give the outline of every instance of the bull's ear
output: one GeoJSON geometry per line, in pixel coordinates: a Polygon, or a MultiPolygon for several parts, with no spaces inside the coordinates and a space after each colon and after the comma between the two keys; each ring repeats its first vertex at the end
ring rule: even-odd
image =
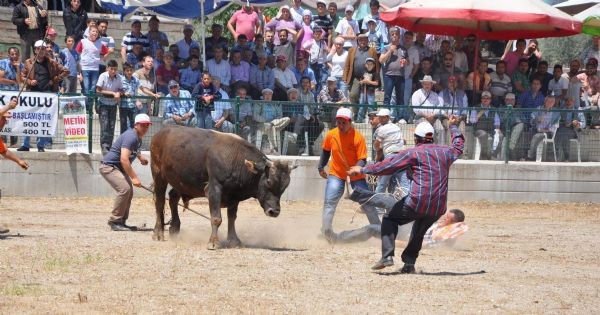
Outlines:
{"type": "Polygon", "coordinates": [[[253,161],[250,161],[245,159],[244,162],[247,168],[250,172],[254,174],[258,174],[258,172],[253,161]]]}

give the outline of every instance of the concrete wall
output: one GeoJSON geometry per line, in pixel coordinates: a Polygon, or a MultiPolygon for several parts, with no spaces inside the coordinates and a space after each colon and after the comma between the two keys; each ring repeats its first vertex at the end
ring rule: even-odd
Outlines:
{"type": "MultiPolygon", "coordinates": [[[[600,183],[600,163],[552,163],[512,162],[508,164],[492,161],[479,161],[459,160],[453,167],[451,173],[449,197],[451,201],[465,201],[486,200],[494,202],[529,202],[546,201],[569,202],[600,202],[600,195],[597,188],[600,183]]],[[[113,192],[97,171],[101,155],[68,155],[58,152],[49,152],[41,154],[36,152],[18,153],[31,164],[31,168],[23,173],[15,164],[8,161],[0,161],[0,188],[3,196],[72,197],[83,196],[110,196],[113,192]]],[[[294,163],[299,166],[292,174],[292,180],[284,196],[285,200],[307,200],[318,201],[322,200],[326,181],[321,179],[316,171],[318,157],[272,157],[294,163]]],[[[141,178],[144,184],[149,184],[151,180],[150,169],[135,162],[134,168],[141,178]]],[[[137,193],[147,194],[144,190],[137,193]]]]}

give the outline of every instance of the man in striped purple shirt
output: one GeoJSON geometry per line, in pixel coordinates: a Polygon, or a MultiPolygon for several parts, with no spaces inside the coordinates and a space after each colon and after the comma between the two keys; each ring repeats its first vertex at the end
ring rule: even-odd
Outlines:
{"type": "Polygon", "coordinates": [[[414,265],[422,245],[424,235],[430,226],[438,220],[446,211],[449,169],[452,163],[463,153],[464,139],[457,126],[459,119],[455,116],[451,116],[449,121],[452,138],[452,146],[442,146],[434,144],[434,130],[429,122],[421,122],[416,128],[414,133],[416,146],[401,152],[381,162],[365,167],[353,166],[348,173],[352,176],[358,174],[390,175],[399,171],[408,170],[411,187],[408,195],[398,202],[394,206],[388,213],[384,215],[381,227],[382,251],[382,258],[371,268],[376,270],[392,266],[395,247],[395,241],[399,225],[403,225],[414,221],[411,238],[401,256],[404,263],[401,273],[415,273],[414,265]]]}

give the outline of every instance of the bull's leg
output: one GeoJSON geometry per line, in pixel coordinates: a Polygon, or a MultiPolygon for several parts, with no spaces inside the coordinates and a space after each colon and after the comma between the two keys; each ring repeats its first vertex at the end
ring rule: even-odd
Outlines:
{"type": "Polygon", "coordinates": [[[169,190],[169,204],[171,211],[171,221],[169,229],[169,235],[174,236],[179,233],[180,229],[180,221],[178,211],[178,204],[181,197],[179,193],[174,189],[169,190]]]}
{"type": "Polygon", "coordinates": [[[168,183],[159,176],[154,176],[154,194],[156,214],[156,220],[154,229],[153,234],[153,240],[164,241],[164,216],[165,196],[168,183]]]}
{"type": "Polygon", "coordinates": [[[237,217],[238,203],[234,203],[236,204],[230,206],[227,208],[228,222],[228,247],[232,248],[237,247],[241,247],[241,242],[238,237],[235,228],[235,222],[237,217]]]}
{"type": "Polygon", "coordinates": [[[210,250],[214,250],[220,248],[220,243],[218,237],[218,229],[222,222],[221,211],[220,207],[221,205],[221,198],[222,190],[220,184],[213,181],[209,181],[208,194],[209,204],[211,219],[211,223],[212,231],[207,248],[210,250]]]}

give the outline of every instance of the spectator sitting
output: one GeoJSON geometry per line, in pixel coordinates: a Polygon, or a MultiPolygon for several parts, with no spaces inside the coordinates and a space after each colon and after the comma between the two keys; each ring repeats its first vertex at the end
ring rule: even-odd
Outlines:
{"type": "Polygon", "coordinates": [[[533,112],[531,121],[533,126],[537,132],[533,137],[527,154],[527,159],[531,161],[535,160],[536,148],[545,137],[545,135],[552,136],[551,134],[557,130],[560,117],[560,113],[552,110],[555,104],[555,96],[550,95],[545,98],[543,107],[538,108],[538,111],[533,112]]]}
{"type": "Polygon", "coordinates": [[[260,99],[261,93],[262,90],[267,89],[274,90],[275,86],[274,71],[267,66],[267,55],[262,53],[258,57],[258,62],[257,66],[251,67],[250,72],[250,94],[253,99],[260,99]]]}
{"type": "MultiPolygon", "coordinates": [[[[261,34],[257,34],[255,35],[254,48],[254,55],[257,56],[263,54],[267,56],[272,54],[272,51],[266,47],[264,40],[264,36],[261,34]]],[[[254,63],[256,64],[256,60],[254,63]]]]}
{"type": "MultiPolygon", "coordinates": [[[[538,78],[534,78],[531,83],[530,89],[519,95],[517,99],[517,107],[533,109],[542,107],[544,103],[544,96],[541,90],[541,82],[538,78]]],[[[521,116],[522,121],[528,125],[531,117],[531,111],[523,112],[521,116]]]]}
{"type": "Polygon", "coordinates": [[[305,131],[308,131],[308,139],[305,139],[304,143],[300,143],[300,145],[304,144],[305,148],[300,150],[302,156],[314,155],[313,150],[314,143],[324,128],[324,124],[320,121],[321,107],[315,104],[315,95],[312,93],[310,79],[304,76],[301,80],[301,89],[299,93],[299,101],[304,104],[303,107],[303,111],[302,115],[297,116],[294,126],[294,133],[297,138],[303,138],[305,135],[305,131]],[[307,143],[309,147],[305,147],[307,143]]]}
{"type": "Polygon", "coordinates": [[[580,110],[574,107],[575,101],[571,98],[567,98],[564,105],[560,109],[569,110],[560,112],[561,118],[561,123],[557,131],[556,138],[558,161],[570,161],[570,149],[569,151],[570,139],[578,139],[578,132],[586,128],[586,121],[584,113],[580,110]]]}
{"type": "Polygon", "coordinates": [[[214,58],[207,61],[206,64],[206,69],[211,75],[220,77],[221,82],[221,86],[226,92],[229,88],[231,76],[231,72],[230,63],[226,60],[224,60],[224,48],[221,46],[215,46],[213,52],[214,58]]]}
{"type": "MultiPolygon", "coordinates": [[[[519,100],[521,94],[529,90],[531,84],[527,76],[529,65],[528,60],[522,57],[519,61],[517,70],[512,75],[513,90],[519,100]]],[[[540,82],[540,89],[541,87],[541,80],[540,82]]],[[[531,83],[534,81],[532,79],[531,83]]]]}
{"type": "Polygon", "coordinates": [[[582,51],[582,53],[580,56],[580,60],[585,64],[587,64],[589,60],[593,58],[593,59],[600,60],[600,36],[592,36],[591,45],[582,51]]]}
{"type": "Polygon", "coordinates": [[[138,112],[140,112],[142,105],[141,101],[135,98],[140,84],[139,79],[132,75],[134,71],[133,66],[127,63],[122,64],[123,74],[121,77],[123,88],[123,93],[126,98],[122,99],[119,107],[120,127],[121,134],[129,129],[134,127],[134,118],[138,112]]]}
{"type": "Polygon", "coordinates": [[[443,99],[433,90],[433,86],[437,83],[430,76],[426,76],[420,81],[422,88],[414,92],[411,98],[411,105],[413,106],[413,110],[415,114],[414,122],[417,124],[423,121],[427,121],[434,127],[435,131],[436,143],[444,142],[445,136],[440,134],[444,134],[444,131],[448,129],[447,116],[444,110],[434,108],[443,106],[443,99]],[[422,107],[431,107],[429,108],[420,108],[422,107]]]}
{"type": "Polygon", "coordinates": [[[481,148],[480,160],[487,160],[498,157],[501,150],[502,134],[500,130],[501,121],[498,113],[490,110],[491,102],[491,93],[488,91],[483,91],[481,98],[481,109],[471,111],[470,123],[474,126],[475,136],[479,141],[481,148]],[[499,140],[495,147],[493,145],[493,138],[491,138],[497,134],[499,140]]]}
{"type": "Polygon", "coordinates": [[[307,60],[302,58],[296,60],[296,64],[294,68],[293,66],[291,69],[295,76],[296,80],[296,82],[300,82],[301,78],[304,77],[308,77],[310,80],[311,86],[311,90],[314,90],[316,87],[316,79],[313,70],[307,67],[307,60]]]}
{"type": "Polygon", "coordinates": [[[199,57],[195,55],[191,55],[189,59],[189,65],[187,68],[180,70],[180,87],[185,90],[189,91],[193,91],[194,87],[200,82],[202,72],[199,68],[199,57]]]}
{"type": "Polygon", "coordinates": [[[526,43],[525,39],[518,39],[515,44],[516,48],[514,51],[510,51],[512,48],[514,41],[510,40],[507,42],[505,50],[501,60],[505,61],[506,65],[506,72],[509,76],[513,76],[515,72],[517,72],[520,66],[521,59],[527,59],[525,52],[526,47],[526,43]]]}
{"type": "Polygon", "coordinates": [[[548,88],[550,80],[552,80],[553,76],[552,74],[548,73],[548,62],[544,60],[540,61],[539,60],[536,70],[537,71],[532,73],[529,77],[531,82],[534,77],[539,78],[542,84],[541,91],[544,95],[549,95],[548,90],[548,88]]]}
{"type": "Polygon", "coordinates": [[[167,84],[172,80],[179,82],[179,72],[178,68],[174,65],[173,55],[169,52],[164,53],[164,63],[158,67],[156,71],[157,87],[158,91],[166,95],[166,94],[170,93],[167,84]]]}
{"type": "Polygon", "coordinates": [[[476,104],[480,102],[481,95],[483,91],[489,91],[491,86],[491,77],[487,72],[488,66],[488,62],[484,60],[480,60],[478,66],[477,71],[472,72],[467,76],[466,83],[467,81],[466,88],[467,96],[470,97],[470,104],[476,104]]]}
{"type": "Polygon", "coordinates": [[[132,65],[137,69],[141,68],[141,62],[143,55],[143,48],[141,44],[133,44],[133,48],[132,48],[131,52],[127,53],[126,58],[126,62],[132,65]]]}
{"type": "MultiPolygon", "coordinates": [[[[317,103],[330,104],[341,104],[348,103],[348,100],[345,95],[337,86],[337,79],[330,76],[327,80],[326,84],[317,96],[317,103]]],[[[339,107],[330,107],[328,108],[324,108],[325,113],[330,113],[335,115],[336,111],[339,107]]],[[[330,116],[330,117],[325,116],[323,119],[324,122],[330,122],[334,121],[334,117],[330,116]]]]}
{"type": "MultiPolygon", "coordinates": [[[[279,155],[280,133],[291,121],[289,117],[283,117],[281,104],[272,101],[273,91],[269,89],[264,89],[262,92],[263,98],[263,102],[255,103],[253,107],[253,121],[256,125],[257,128],[267,134],[269,145],[269,149],[264,153],[267,154],[279,155]]],[[[260,150],[262,148],[257,142],[257,146],[260,150]]]]}
{"type": "Polygon", "coordinates": [[[255,143],[256,139],[254,131],[256,128],[255,124],[253,120],[253,103],[247,102],[248,98],[246,89],[243,87],[238,87],[236,91],[236,95],[242,102],[238,109],[239,115],[238,119],[240,130],[240,134],[242,138],[247,139],[250,143],[255,143]]]}
{"type": "Polygon", "coordinates": [[[218,131],[228,133],[234,133],[234,126],[230,120],[232,115],[232,108],[231,103],[223,100],[229,100],[229,96],[221,87],[221,81],[219,77],[213,75],[212,79],[212,83],[216,91],[215,98],[215,109],[211,113],[212,119],[214,124],[213,128],[218,131]]]}
{"type": "Polygon", "coordinates": [[[581,98],[585,107],[594,109],[594,107],[598,108],[598,99],[600,98],[600,94],[598,88],[600,85],[600,79],[597,75],[598,59],[590,58],[587,63],[585,68],[585,72],[578,74],[577,77],[581,84],[582,95],[581,98]]]}
{"type": "Polygon", "coordinates": [[[565,105],[565,101],[568,96],[569,83],[569,79],[567,75],[563,75],[563,70],[562,65],[556,64],[553,69],[552,80],[551,78],[548,84],[548,94],[554,95],[556,99],[556,103],[559,107],[563,107],[565,105]]]}
{"type": "MultiPolygon", "coordinates": [[[[205,40],[206,60],[210,60],[210,59],[214,58],[214,47],[222,47],[225,49],[225,53],[227,53],[226,47],[228,46],[228,42],[226,38],[222,37],[222,33],[223,29],[222,25],[215,23],[213,23],[211,27],[211,36],[206,38],[205,40]]],[[[215,75],[217,74],[212,74],[215,75]]]]}
{"type": "Polygon", "coordinates": [[[440,91],[447,87],[448,79],[450,76],[454,76],[458,78],[458,87],[463,89],[466,85],[464,81],[465,81],[465,77],[461,70],[456,67],[454,61],[454,52],[447,52],[444,57],[443,63],[443,67],[439,68],[435,70],[434,78],[437,83],[436,87],[436,91],[440,91]]]}
{"type": "Polygon", "coordinates": [[[242,60],[241,51],[234,49],[231,54],[231,63],[230,67],[231,71],[231,79],[230,83],[231,89],[236,90],[238,86],[241,86],[248,90],[250,78],[250,66],[247,62],[242,60]]]}
{"type": "Polygon", "coordinates": [[[257,57],[254,53],[253,50],[248,47],[246,47],[241,50],[242,56],[242,61],[248,62],[247,63],[251,66],[255,66],[257,63],[257,57]]]}
{"type": "Polygon", "coordinates": [[[170,92],[165,101],[165,108],[163,125],[179,125],[191,127],[195,127],[197,123],[195,115],[195,109],[194,102],[192,101],[190,92],[185,90],[181,90],[179,85],[176,81],[172,80],[167,84],[170,92]]]}
{"type": "MultiPolygon", "coordinates": [[[[418,69],[416,73],[413,77],[412,80],[412,84],[416,87],[413,89],[413,93],[417,90],[422,88],[420,81],[425,75],[428,75],[432,77],[434,76],[432,62],[431,58],[427,57],[421,60],[418,69]]],[[[459,77],[454,76],[457,78],[459,77]]],[[[409,96],[412,96],[412,92],[411,95],[409,96]]]]}
{"type": "MultiPolygon", "coordinates": [[[[454,115],[459,117],[460,121],[458,125],[459,129],[463,135],[464,134],[465,126],[467,119],[467,109],[469,105],[467,96],[464,90],[458,88],[457,78],[454,76],[448,77],[448,87],[440,92],[439,96],[442,98],[444,107],[449,107],[452,109],[447,109],[445,118],[449,115],[454,115]]],[[[447,136],[441,136],[437,139],[444,145],[449,142],[447,136]]],[[[446,118],[441,120],[443,128],[446,133],[448,127],[446,118]]],[[[514,100],[514,94],[513,96],[513,102],[514,100]]]]}
{"type": "MultiPolygon", "coordinates": [[[[187,59],[180,56],[180,49],[178,45],[177,44],[173,44],[171,45],[170,45],[168,50],[172,55],[174,64],[178,69],[185,68],[185,66],[187,59]]],[[[164,64],[164,60],[163,63],[161,64],[164,64]]]]}
{"type": "Polygon", "coordinates": [[[273,71],[275,83],[274,95],[273,99],[277,101],[287,101],[287,90],[297,86],[297,82],[294,73],[287,66],[287,60],[286,56],[282,55],[278,55],[276,61],[277,66],[273,71]]]}
{"type": "Polygon", "coordinates": [[[203,72],[201,82],[195,87],[192,93],[192,96],[197,99],[196,117],[199,128],[208,129],[213,129],[213,120],[211,115],[211,111],[214,110],[214,103],[217,96],[218,98],[217,90],[212,83],[212,78],[210,72],[203,72]]]}
{"type": "Polygon", "coordinates": [[[490,89],[493,98],[492,103],[493,106],[498,107],[505,104],[503,102],[506,94],[512,92],[512,82],[510,76],[506,72],[506,61],[501,60],[496,63],[496,71],[492,72],[490,75],[491,82],[490,89]]]}
{"type": "Polygon", "coordinates": [[[455,36],[454,39],[454,43],[453,50],[455,67],[459,69],[462,73],[468,73],[468,60],[466,54],[463,50],[463,47],[464,41],[462,36],[455,36]]]}

